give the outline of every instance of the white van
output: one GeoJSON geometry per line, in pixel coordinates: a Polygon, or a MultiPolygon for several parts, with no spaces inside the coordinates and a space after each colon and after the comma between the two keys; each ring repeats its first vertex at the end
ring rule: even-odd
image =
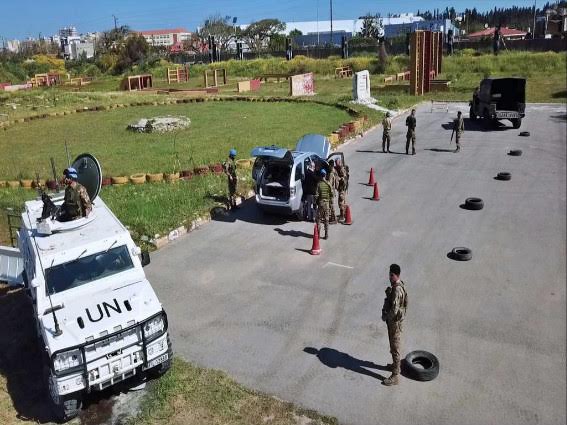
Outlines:
{"type": "Polygon", "coordinates": [[[307,134],[298,141],[296,148],[292,151],[274,146],[257,147],[252,150],[251,155],[256,158],[252,172],[252,177],[255,182],[256,196],[256,203],[261,210],[300,217],[303,215],[303,186],[307,168],[312,164],[317,171],[322,168],[329,169],[328,161],[334,159],[336,163],[344,163],[344,155],[340,152],[331,153],[331,144],[325,136],[317,134],[307,134]]]}

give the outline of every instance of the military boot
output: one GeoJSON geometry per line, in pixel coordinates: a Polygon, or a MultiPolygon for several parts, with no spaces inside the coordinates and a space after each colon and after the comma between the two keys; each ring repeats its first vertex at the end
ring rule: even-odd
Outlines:
{"type": "Polygon", "coordinates": [[[399,375],[394,373],[392,373],[392,375],[384,380],[382,383],[383,385],[387,386],[398,385],[399,383],[399,375]]]}

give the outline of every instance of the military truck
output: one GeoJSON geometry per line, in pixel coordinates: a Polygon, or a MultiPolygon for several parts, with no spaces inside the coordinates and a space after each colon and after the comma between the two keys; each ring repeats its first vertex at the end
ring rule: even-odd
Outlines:
{"type": "Polygon", "coordinates": [[[172,359],[172,348],[168,332],[167,316],[143,270],[149,262],[149,255],[136,246],[128,231],[98,195],[102,181],[101,167],[95,157],[84,153],[76,159],[72,166],[77,170],[79,182],[86,188],[93,203],[93,210],[88,216],[65,222],[58,222],[53,214],[43,219],[46,201],[60,207],[63,201],[63,193],[49,195],[49,200],[39,198],[25,203],[18,243],[22,262],[21,280],[33,306],[33,315],[39,347],[43,355],[43,377],[55,417],[59,420],[69,420],[79,413],[83,394],[95,390],[101,390],[139,374],[160,376],[169,369],[172,359]]]}
{"type": "Polygon", "coordinates": [[[525,98],[526,80],[523,78],[517,78],[507,77],[505,78],[487,78],[482,80],[478,90],[474,92],[473,99],[469,102],[470,108],[470,119],[474,121],[480,118],[484,119],[487,125],[495,125],[499,120],[506,119],[510,120],[514,128],[520,128],[522,121],[525,115],[525,98]]]}

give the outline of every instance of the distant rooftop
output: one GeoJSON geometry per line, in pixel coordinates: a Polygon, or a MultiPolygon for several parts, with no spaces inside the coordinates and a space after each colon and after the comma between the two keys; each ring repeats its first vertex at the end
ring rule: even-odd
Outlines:
{"type": "Polygon", "coordinates": [[[163,29],[153,30],[137,31],[142,35],[146,36],[159,35],[165,35],[175,33],[177,34],[182,33],[189,33],[191,32],[184,28],[176,28],[172,29],[163,29]]]}

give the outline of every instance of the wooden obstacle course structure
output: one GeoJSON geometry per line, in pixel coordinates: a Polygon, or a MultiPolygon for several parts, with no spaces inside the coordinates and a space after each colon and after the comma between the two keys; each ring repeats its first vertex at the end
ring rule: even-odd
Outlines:
{"type": "Polygon", "coordinates": [[[262,81],[253,79],[251,80],[241,81],[237,83],[237,92],[240,93],[251,91],[258,91],[260,88],[261,82],[262,81]]]}
{"type": "Polygon", "coordinates": [[[410,44],[410,95],[420,96],[430,91],[431,87],[431,80],[437,76],[441,71],[442,61],[443,35],[441,32],[424,31],[420,30],[411,33],[410,44]]]}
{"type": "Polygon", "coordinates": [[[213,87],[217,87],[220,85],[227,85],[227,76],[226,69],[220,68],[221,69],[207,70],[204,71],[204,82],[206,88],[213,87]],[[221,78],[221,84],[219,84],[219,74],[221,78]],[[211,83],[212,78],[212,85],[211,83]]]}
{"type": "Polygon", "coordinates": [[[341,66],[343,67],[339,67],[335,68],[335,78],[343,78],[352,77],[353,73],[352,68],[349,66],[341,66]]]}
{"type": "Polygon", "coordinates": [[[48,87],[56,85],[60,85],[62,82],[61,74],[57,73],[40,73],[42,74],[37,74],[28,82],[32,84],[32,87],[48,87]]]}
{"type": "Polygon", "coordinates": [[[184,67],[167,68],[167,76],[168,84],[176,83],[189,82],[189,66],[182,66],[184,67]]]}
{"type": "Polygon", "coordinates": [[[121,84],[121,88],[124,90],[131,91],[145,90],[153,87],[153,76],[150,74],[140,74],[142,75],[129,76],[124,78],[121,84]]]}

